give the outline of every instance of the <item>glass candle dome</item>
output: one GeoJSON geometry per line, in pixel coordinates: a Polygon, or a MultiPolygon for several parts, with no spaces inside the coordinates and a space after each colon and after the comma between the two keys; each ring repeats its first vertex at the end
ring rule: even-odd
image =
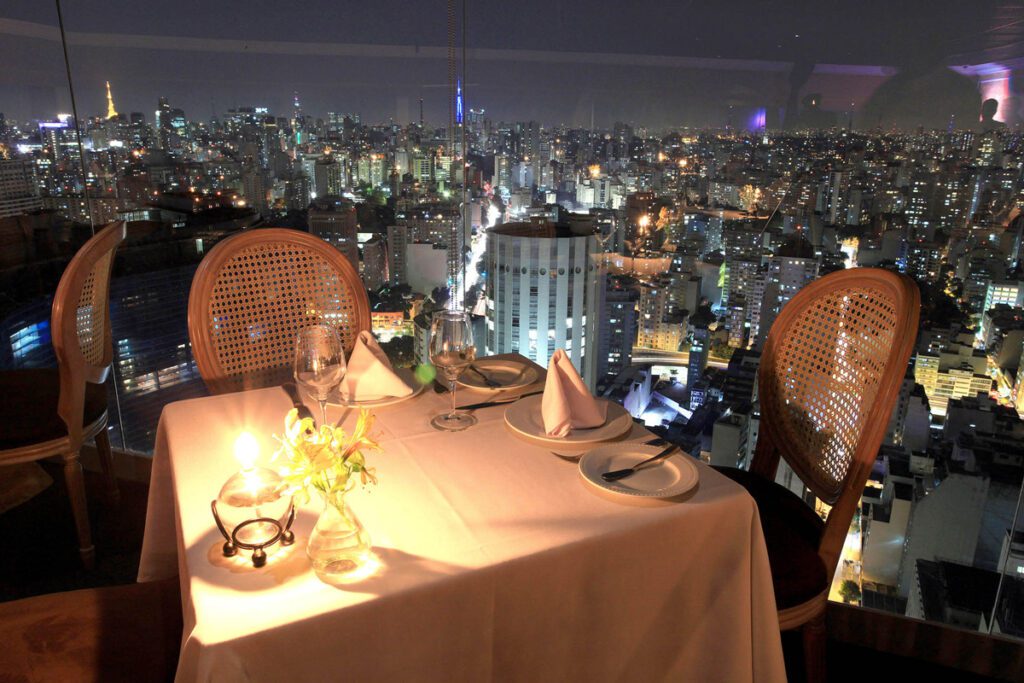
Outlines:
{"type": "Polygon", "coordinates": [[[283,545],[291,544],[295,538],[289,528],[294,518],[294,510],[290,496],[286,495],[287,485],[277,473],[265,467],[255,467],[254,462],[258,447],[251,435],[244,434],[236,441],[235,452],[243,467],[225,482],[211,507],[219,529],[225,538],[223,553],[226,557],[235,555],[239,548],[253,550],[252,560],[255,567],[263,566],[266,561],[265,549],[279,542],[283,545]]]}

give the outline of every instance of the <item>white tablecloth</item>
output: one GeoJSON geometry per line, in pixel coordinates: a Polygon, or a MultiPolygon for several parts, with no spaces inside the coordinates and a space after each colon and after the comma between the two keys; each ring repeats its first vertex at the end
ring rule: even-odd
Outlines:
{"type": "MultiPolygon", "coordinates": [[[[178,681],[777,681],[785,678],[769,565],[754,501],[739,487],[701,463],[699,487],[689,500],[646,507],[621,504],[594,494],[579,477],[576,466],[512,435],[503,423],[503,407],[478,410],[479,425],[459,434],[438,433],[429,427],[429,418],[444,408],[447,399],[429,390],[412,400],[375,411],[383,452],[368,456],[381,481],[376,488],[351,492],[350,503],[371,535],[381,566],[375,575],[340,589],[322,584],[311,571],[303,548],[318,513],[314,506],[301,510],[295,525],[298,542],[259,571],[220,556],[221,541],[208,507],[226,478],[237,470],[231,444],[242,429],[257,435],[268,461],[291,401],[282,389],[274,388],[180,402],[166,406],[159,425],[139,581],[180,575],[185,623],[178,681]]],[[[333,408],[328,417],[337,421],[344,411],[333,408]]],[[[646,435],[637,427],[631,439],[646,435]]]]}

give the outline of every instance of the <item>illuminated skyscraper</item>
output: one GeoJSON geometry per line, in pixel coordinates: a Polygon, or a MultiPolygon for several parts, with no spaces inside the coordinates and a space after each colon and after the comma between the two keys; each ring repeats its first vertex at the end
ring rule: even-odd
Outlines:
{"type": "Polygon", "coordinates": [[[598,343],[597,380],[612,379],[631,364],[632,352],[637,335],[637,303],[640,297],[635,281],[628,276],[609,276],[604,294],[603,313],[598,324],[598,343]]]}
{"type": "Polygon", "coordinates": [[[567,222],[510,223],[493,228],[487,233],[486,268],[488,274],[486,294],[487,319],[486,350],[488,354],[518,352],[545,367],[555,349],[564,349],[589,387],[595,386],[598,357],[597,330],[604,276],[603,267],[595,257],[601,251],[592,219],[567,222]]]}
{"type": "Polygon", "coordinates": [[[784,305],[802,288],[818,277],[819,263],[812,246],[802,237],[798,235],[787,241],[769,263],[763,296],[756,325],[752,323],[751,330],[756,336],[758,350],[762,347],[773,322],[784,305]]]}
{"type": "Polygon", "coordinates": [[[313,178],[316,197],[337,196],[341,195],[344,189],[342,165],[336,160],[331,157],[324,157],[315,161],[313,165],[313,178]]]}
{"type": "Polygon", "coordinates": [[[168,152],[179,153],[183,152],[188,139],[188,130],[184,110],[177,108],[172,108],[165,97],[160,97],[155,115],[158,143],[160,148],[168,152]]]}

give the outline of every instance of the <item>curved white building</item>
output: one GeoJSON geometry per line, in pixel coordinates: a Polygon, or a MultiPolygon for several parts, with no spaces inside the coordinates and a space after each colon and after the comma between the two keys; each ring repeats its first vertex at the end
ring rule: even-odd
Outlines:
{"type": "Polygon", "coordinates": [[[598,350],[598,329],[604,274],[602,261],[598,256],[601,251],[593,221],[573,221],[569,223],[533,222],[501,224],[488,231],[485,260],[487,271],[486,305],[487,309],[486,350],[488,354],[518,352],[545,367],[555,349],[564,349],[589,387],[594,388],[598,350]]]}

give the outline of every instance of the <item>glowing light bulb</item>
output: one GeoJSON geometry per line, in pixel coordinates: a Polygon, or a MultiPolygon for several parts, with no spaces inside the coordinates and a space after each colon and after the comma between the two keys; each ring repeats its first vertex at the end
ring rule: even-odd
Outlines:
{"type": "Polygon", "coordinates": [[[242,432],[237,438],[234,445],[234,453],[236,458],[241,465],[243,470],[252,469],[259,454],[259,444],[253,435],[247,432],[242,432]]]}

